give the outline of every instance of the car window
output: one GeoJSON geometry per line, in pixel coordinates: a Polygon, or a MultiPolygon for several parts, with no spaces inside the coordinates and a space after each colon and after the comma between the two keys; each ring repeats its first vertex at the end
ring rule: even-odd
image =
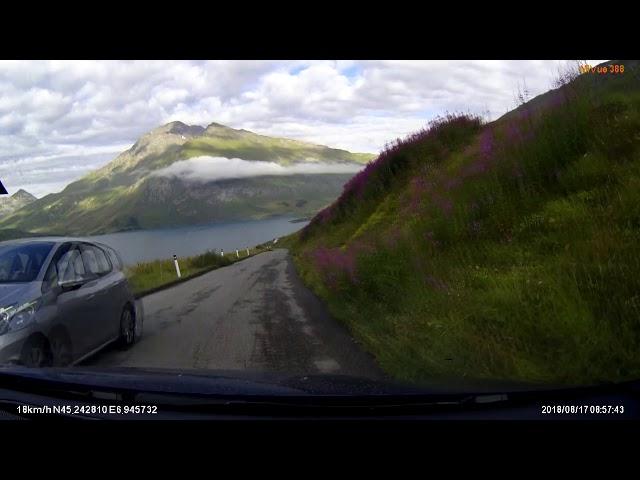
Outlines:
{"type": "Polygon", "coordinates": [[[111,270],[111,265],[105,253],[102,249],[98,247],[94,247],[100,275],[101,274],[108,274],[111,270]]]}
{"type": "Polygon", "coordinates": [[[62,282],[83,281],[88,277],[85,269],[80,250],[76,246],[67,252],[57,261],[56,265],[59,281],[62,282]]]}
{"type": "Polygon", "coordinates": [[[58,268],[57,268],[59,261],[66,252],[68,252],[71,247],[71,243],[66,243],[61,245],[55,253],[47,270],[43,279],[42,288],[43,293],[50,290],[57,285],[59,281],[58,268]]]}
{"type": "Polygon", "coordinates": [[[114,269],[122,270],[122,264],[117,254],[113,249],[110,248],[106,249],[114,269]]]}
{"type": "Polygon", "coordinates": [[[52,262],[47,270],[43,279],[42,286],[42,292],[46,292],[58,284],[58,278],[57,271],[55,263],[52,262]]]}
{"type": "Polygon", "coordinates": [[[80,247],[86,270],[90,275],[97,276],[101,276],[108,273],[111,269],[103,251],[93,245],[87,244],[82,244],[80,247]]]}
{"type": "Polygon", "coordinates": [[[98,261],[97,261],[95,249],[89,245],[83,244],[80,248],[82,257],[87,273],[93,276],[97,276],[100,275],[98,261]]]}
{"type": "Polygon", "coordinates": [[[9,245],[0,247],[0,283],[21,282],[30,282],[35,280],[43,265],[53,245],[52,243],[43,243],[45,242],[22,245],[9,245]]]}

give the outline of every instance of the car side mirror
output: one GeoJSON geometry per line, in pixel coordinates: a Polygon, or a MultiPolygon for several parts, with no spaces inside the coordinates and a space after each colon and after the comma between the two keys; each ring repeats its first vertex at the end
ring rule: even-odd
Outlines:
{"type": "Polygon", "coordinates": [[[65,292],[75,290],[79,288],[85,283],[81,280],[74,279],[73,280],[69,280],[59,281],[58,283],[58,287],[62,290],[60,291],[65,292]]]}

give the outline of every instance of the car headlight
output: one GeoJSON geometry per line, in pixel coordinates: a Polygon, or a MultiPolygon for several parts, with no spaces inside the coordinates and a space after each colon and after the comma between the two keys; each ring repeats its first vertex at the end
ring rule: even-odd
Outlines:
{"type": "Polygon", "coordinates": [[[34,321],[39,302],[38,299],[21,305],[13,305],[5,307],[0,307],[0,335],[19,330],[26,327],[34,321]]]}

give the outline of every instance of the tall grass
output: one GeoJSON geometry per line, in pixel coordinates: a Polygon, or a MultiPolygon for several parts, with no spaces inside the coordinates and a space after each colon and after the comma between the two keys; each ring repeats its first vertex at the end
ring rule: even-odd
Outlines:
{"type": "Polygon", "coordinates": [[[519,108],[516,114],[484,126],[471,117],[449,117],[437,126],[387,149],[365,174],[354,180],[334,205],[314,219],[294,246],[296,263],[304,279],[327,301],[333,313],[347,324],[388,372],[400,379],[419,382],[440,375],[547,382],[588,383],[640,377],[640,84],[636,73],[617,83],[599,84],[597,93],[589,82],[575,82],[550,94],[542,109],[519,108]]]}
{"type": "Polygon", "coordinates": [[[177,282],[214,269],[226,266],[262,252],[268,249],[268,243],[250,248],[248,257],[246,249],[239,250],[239,258],[234,251],[228,252],[222,257],[218,251],[208,251],[202,254],[178,259],[182,279],[178,279],[173,259],[139,263],[127,269],[126,274],[135,294],[139,295],[159,287],[177,282]]]}

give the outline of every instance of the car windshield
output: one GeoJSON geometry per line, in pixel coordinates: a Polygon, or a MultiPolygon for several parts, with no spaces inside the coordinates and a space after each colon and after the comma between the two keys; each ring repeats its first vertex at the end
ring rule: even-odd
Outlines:
{"type": "Polygon", "coordinates": [[[0,64],[3,101],[12,112],[0,118],[0,145],[12,146],[0,155],[0,179],[7,192],[0,199],[0,362],[38,367],[167,369],[236,376],[343,379],[334,389],[349,394],[348,381],[394,382],[407,388],[437,385],[452,390],[462,384],[591,385],[640,379],[640,62],[635,60],[535,61],[236,61],[33,61],[0,64]]]}
{"type": "Polygon", "coordinates": [[[8,245],[0,246],[0,283],[18,283],[31,282],[35,280],[52,248],[53,243],[32,243],[24,245],[8,245]]]}

